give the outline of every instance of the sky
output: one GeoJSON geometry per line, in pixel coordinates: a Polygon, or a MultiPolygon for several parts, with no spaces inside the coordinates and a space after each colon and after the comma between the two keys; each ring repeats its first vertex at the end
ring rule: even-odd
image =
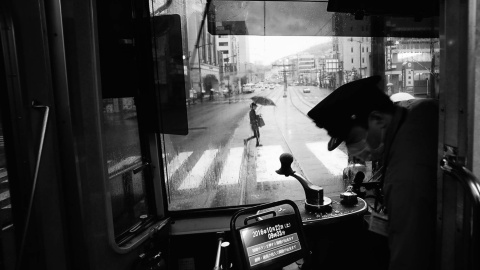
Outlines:
{"type": "Polygon", "coordinates": [[[250,62],[254,63],[257,61],[261,62],[266,65],[270,64],[277,59],[296,53],[320,43],[330,42],[331,38],[330,37],[308,36],[250,36],[248,37],[250,56],[250,62]]]}

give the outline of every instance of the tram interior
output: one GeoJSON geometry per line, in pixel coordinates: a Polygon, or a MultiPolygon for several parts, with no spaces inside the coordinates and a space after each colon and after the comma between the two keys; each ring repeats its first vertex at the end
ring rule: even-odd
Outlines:
{"type": "MultiPolygon", "coordinates": [[[[447,70],[442,37],[445,31],[446,1],[319,0],[307,1],[169,0],[73,1],[28,1],[28,6],[13,0],[1,4],[1,89],[5,89],[0,98],[0,226],[0,269],[166,269],[173,270],[216,269],[388,269],[389,257],[388,238],[382,228],[387,217],[382,206],[382,186],[376,162],[361,162],[349,156],[344,143],[333,151],[326,150],[330,136],[307,116],[307,112],[342,84],[380,74],[382,87],[391,98],[441,99],[443,72],[447,70]],[[256,138],[250,120],[252,110],[266,122],[256,138]],[[30,46],[33,41],[44,46],[30,46]]],[[[462,198],[469,192],[445,183],[442,187],[456,189],[456,197],[448,197],[453,206],[442,200],[439,206],[466,212],[444,211],[465,220],[446,223],[439,237],[444,242],[437,252],[439,269],[453,269],[457,266],[477,265],[470,256],[478,246],[478,215],[466,208],[476,204],[462,198]],[[446,243],[456,242],[469,247],[445,251],[446,243]],[[451,237],[444,228],[456,228],[458,233],[451,237]]],[[[479,182],[465,167],[450,165],[445,161],[442,166],[454,170],[453,177],[470,179],[467,186],[478,188],[479,182]]],[[[443,150],[443,136],[439,135],[439,172],[441,178],[440,160],[459,149],[443,150]]]]}

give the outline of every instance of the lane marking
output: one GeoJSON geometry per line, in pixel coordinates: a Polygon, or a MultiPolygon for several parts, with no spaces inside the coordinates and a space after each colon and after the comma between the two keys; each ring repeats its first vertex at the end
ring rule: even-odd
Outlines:
{"type": "Polygon", "coordinates": [[[187,189],[198,188],[201,182],[206,174],[216,155],[219,149],[212,149],[210,150],[206,150],[198,161],[194,167],[183,181],[178,189],[181,190],[187,189]]]}
{"type": "Polygon", "coordinates": [[[9,191],[4,191],[6,192],[0,193],[0,201],[2,201],[7,199],[11,196],[10,195],[9,191]]]}
{"type": "Polygon", "coordinates": [[[239,180],[240,175],[241,163],[244,149],[245,148],[241,147],[230,148],[229,154],[223,167],[220,179],[218,185],[226,185],[237,184],[239,180]]]}
{"type": "Polygon", "coordinates": [[[262,146],[257,148],[257,155],[256,178],[257,182],[274,181],[278,181],[295,180],[291,177],[286,177],[282,175],[277,174],[275,171],[279,169],[281,166],[279,159],[280,155],[284,153],[282,146],[278,145],[272,145],[268,146],[262,146]]]}
{"type": "Polygon", "coordinates": [[[0,179],[8,176],[8,175],[7,171],[0,171],[0,179]]]}
{"type": "Polygon", "coordinates": [[[337,148],[332,151],[328,151],[327,146],[329,142],[317,142],[313,143],[308,143],[306,144],[309,149],[317,158],[327,169],[332,175],[343,175],[343,170],[348,164],[348,156],[343,152],[337,148]]]}
{"type": "Polygon", "coordinates": [[[168,178],[169,180],[172,176],[181,166],[188,158],[193,152],[189,151],[190,152],[182,152],[169,162],[167,166],[168,178]]]}

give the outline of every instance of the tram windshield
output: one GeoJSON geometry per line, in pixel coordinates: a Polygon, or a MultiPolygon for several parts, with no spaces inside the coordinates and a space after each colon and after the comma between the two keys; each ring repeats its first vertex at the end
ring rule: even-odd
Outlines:
{"type": "MultiPolygon", "coordinates": [[[[309,110],[338,87],[351,81],[375,75],[383,75],[385,92],[391,96],[397,93],[406,93],[415,98],[438,97],[440,52],[438,34],[438,9],[433,5],[414,16],[404,17],[398,13],[388,17],[366,12],[354,13],[329,11],[328,2],[246,1],[211,1],[204,24],[201,24],[207,3],[201,0],[173,1],[170,5],[165,1],[151,0],[151,16],[180,15],[182,23],[183,52],[188,123],[188,135],[161,134],[161,141],[169,211],[239,206],[289,199],[296,200],[304,198],[303,187],[293,178],[275,174],[280,167],[279,156],[283,153],[291,153],[295,159],[292,165],[293,170],[309,179],[312,183],[323,187],[326,195],[343,192],[346,187],[342,177],[343,169],[349,164],[346,148],[343,144],[332,152],[326,149],[330,138],[324,130],[317,127],[306,115],[309,110]],[[255,115],[261,117],[264,123],[257,128],[258,121],[253,121],[255,115]]],[[[367,178],[371,177],[371,163],[364,166],[367,178]]]]}

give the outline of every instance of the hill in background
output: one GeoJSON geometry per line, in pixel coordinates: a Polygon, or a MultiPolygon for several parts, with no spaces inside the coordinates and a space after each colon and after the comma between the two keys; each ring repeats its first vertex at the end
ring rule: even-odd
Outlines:
{"type": "Polygon", "coordinates": [[[318,44],[311,47],[300,52],[299,53],[299,54],[304,53],[312,54],[313,55],[316,57],[318,57],[322,56],[332,50],[332,44],[331,42],[327,42],[327,43],[318,44]]]}
{"type": "Polygon", "coordinates": [[[313,55],[314,55],[315,58],[322,56],[332,51],[332,44],[331,42],[328,42],[324,43],[318,44],[304,50],[298,52],[294,54],[293,54],[286,56],[276,60],[278,60],[286,58],[288,58],[296,56],[298,54],[302,54],[307,53],[313,55]]]}

